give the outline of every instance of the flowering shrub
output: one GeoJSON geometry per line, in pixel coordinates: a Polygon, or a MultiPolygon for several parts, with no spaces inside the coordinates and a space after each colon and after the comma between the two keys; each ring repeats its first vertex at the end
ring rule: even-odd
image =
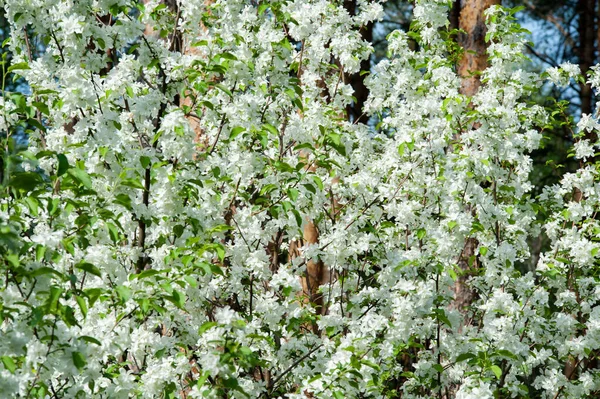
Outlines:
{"type": "MultiPolygon", "coordinates": [[[[600,389],[596,359],[600,344],[600,288],[598,283],[600,176],[590,161],[535,199],[530,185],[531,157],[554,115],[527,100],[547,78],[559,84],[578,75],[570,63],[542,76],[523,70],[525,37],[509,11],[496,6],[488,11],[489,68],[482,72],[482,86],[473,98],[462,94],[454,63],[458,54],[447,29],[447,0],[417,0],[413,32],[389,35],[389,57],[376,65],[366,82],[371,94],[365,107],[375,124],[363,125],[344,118],[354,92],[343,76],[356,73],[373,48],[359,36],[360,27],[382,16],[381,3],[363,1],[353,17],[336,1],[319,0],[135,2],[126,0],[0,0],[11,24],[12,65],[4,65],[4,80],[17,73],[28,81],[31,94],[3,93],[0,125],[4,147],[0,208],[1,294],[0,391],[7,397],[319,398],[382,397],[424,398],[593,397],[600,389]],[[544,229],[553,244],[532,273],[523,264],[531,256],[528,239],[544,229]],[[467,308],[455,306],[456,282],[465,280],[474,297],[467,308]],[[307,267],[319,263],[325,275],[319,287],[312,287],[307,267]],[[476,252],[464,260],[466,243],[476,243],[476,252]],[[31,47],[44,45],[43,55],[33,59],[31,47]],[[319,234],[307,240],[307,225],[319,234]],[[18,138],[27,133],[28,147],[18,138]]],[[[573,154],[582,159],[592,159],[598,143],[582,136],[598,128],[595,117],[582,115],[573,154]]]]}

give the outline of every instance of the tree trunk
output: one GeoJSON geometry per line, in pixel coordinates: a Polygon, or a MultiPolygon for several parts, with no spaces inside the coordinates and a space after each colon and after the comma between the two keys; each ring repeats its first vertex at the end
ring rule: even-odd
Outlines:
{"type": "Polygon", "coordinates": [[[481,85],[480,74],[487,66],[488,59],[486,51],[487,47],[485,40],[486,31],[484,11],[492,5],[501,5],[501,0],[456,0],[454,8],[454,12],[458,14],[458,26],[463,32],[458,35],[457,42],[464,49],[464,53],[457,66],[457,72],[462,79],[461,86],[461,93],[472,97],[481,85]]]}
{"type": "MultiPolygon", "coordinates": [[[[368,118],[364,113],[363,106],[367,99],[369,94],[369,91],[365,84],[366,74],[357,73],[345,78],[345,83],[349,83],[354,88],[354,97],[357,99],[353,103],[347,106],[347,113],[350,121],[367,124],[368,118]]],[[[371,22],[360,29],[362,39],[370,43],[373,43],[373,23],[371,22]]],[[[356,15],[357,9],[357,0],[346,0],[344,3],[344,7],[348,12],[352,16],[356,15]]],[[[370,58],[362,61],[360,65],[360,71],[369,71],[371,66],[370,58]]]]}
{"type": "MultiPolygon", "coordinates": [[[[586,81],[587,75],[594,63],[595,59],[595,40],[598,33],[595,24],[596,4],[596,0],[578,0],[577,4],[578,26],[578,43],[576,49],[576,53],[579,59],[580,71],[586,81]]],[[[593,109],[592,104],[593,94],[591,85],[585,82],[579,82],[580,92],[581,114],[591,114],[593,109]]],[[[577,377],[577,367],[578,363],[576,358],[572,356],[566,361],[563,372],[569,381],[570,380],[577,377]]],[[[573,199],[576,203],[582,201],[582,192],[576,187],[573,193],[573,199]]],[[[585,131],[585,138],[595,142],[597,138],[595,133],[585,131]]],[[[587,164],[592,164],[595,159],[588,159],[587,162],[580,161],[580,167],[583,168],[587,164]]],[[[570,289],[575,292],[576,298],[580,298],[576,286],[571,286],[570,289]]],[[[581,323],[582,321],[582,316],[580,312],[574,317],[581,323]]],[[[586,362],[593,361],[588,358],[586,362]]],[[[600,46],[600,39],[598,43],[600,46]]]]}
{"type": "Polygon", "coordinates": [[[449,19],[450,25],[449,27],[451,30],[460,28],[459,27],[459,20],[461,7],[460,2],[460,0],[455,0],[453,3],[451,8],[449,12],[449,19]]]}
{"type": "MultiPolygon", "coordinates": [[[[457,66],[457,72],[461,79],[461,93],[468,96],[474,96],[481,85],[480,74],[487,66],[488,59],[487,52],[487,45],[485,41],[486,29],[484,11],[491,6],[501,4],[500,0],[456,0],[450,13],[451,23],[455,23],[462,32],[457,36],[457,42],[465,50],[457,66]]],[[[479,266],[476,252],[479,242],[474,238],[468,237],[458,260],[458,265],[461,272],[455,283],[454,290],[454,299],[450,307],[459,310],[462,314],[467,314],[469,305],[476,299],[476,294],[468,285],[468,279],[479,266]]],[[[466,325],[469,320],[463,321],[466,325]]]]}
{"type": "MultiPolygon", "coordinates": [[[[577,5],[577,12],[579,20],[578,28],[579,40],[577,51],[581,72],[587,80],[586,75],[594,64],[594,60],[596,31],[594,22],[595,14],[595,0],[578,0],[577,5]]],[[[584,82],[579,84],[580,88],[581,112],[587,114],[592,114],[592,90],[590,85],[584,82]]]]}
{"type": "MultiPolygon", "coordinates": [[[[304,262],[306,270],[300,277],[302,288],[302,295],[304,303],[310,303],[314,306],[316,315],[320,315],[324,314],[325,309],[323,305],[323,296],[320,290],[320,286],[328,281],[329,275],[329,270],[320,259],[309,259],[304,262]]],[[[319,232],[317,227],[313,221],[307,218],[304,222],[302,239],[292,241],[289,246],[289,260],[296,258],[301,256],[301,248],[307,245],[317,244],[319,241],[319,232]]],[[[324,77],[317,83],[322,90],[321,97],[331,99],[333,94],[328,92],[324,77]]],[[[312,326],[312,331],[316,334],[321,334],[315,319],[313,321],[312,326]]],[[[300,65],[297,75],[302,85],[303,66],[300,65]]],[[[301,150],[298,156],[301,158],[308,156],[301,150]]],[[[307,170],[314,171],[315,166],[307,166],[307,170]]],[[[301,52],[305,52],[304,43],[303,41],[301,52]]],[[[324,73],[327,74],[332,72],[330,70],[324,73]]],[[[302,111],[298,112],[302,115],[302,111]]]]}
{"type": "MultiPolygon", "coordinates": [[[[328,311],[324,301],[323,295],[320,291],[320,287],[330,281],[330,269],[320,260],[306,260],[306,273],[301,278],[303,296],[315,306],[316,313],[322,315],[328,311]]],[[[346,108],[348,120],[367,124],[368,118],[363,111],[363,106],[369,95],[369,91],[365,84],[365,76],[358,73],[348,76],[343,75],[343,66],[337,60],[333,60],[338,66],[342,74],[344,83],[348,83],[353,87],[356,100],[346,108]]],[[[311,245],[319,243],[319,231],[313,221],[307,219],[304,224],[302,240],[292,242],[290,246],[290,258],[300,257],[300,248],[305,245],[311,245]]],[[[364,41],[372,42],[373,24],[370,23],[359,30],[364,41]]],[[[343,5],[350,15],[356,15],[357,9],[357,0],[345,0],[343,5]]],[[[323,90],[322,96],[330,101],[336,93],[329,93],[324,78],[320,82],[323,90]]],[[[370,59],[362,61],[360,67],[361,71],[370,71],[370,59]]],[[[313,323],[313,332],[319,333],[316,323],[313,323]]],[[[302,78],[302,69],[298,69],[298,78],[302,78]]],[[[337,207],[337,201],[333,199],[333,208],[337,207]]],[[[326,74],[334,72],[328,70],[326,74]]]]}

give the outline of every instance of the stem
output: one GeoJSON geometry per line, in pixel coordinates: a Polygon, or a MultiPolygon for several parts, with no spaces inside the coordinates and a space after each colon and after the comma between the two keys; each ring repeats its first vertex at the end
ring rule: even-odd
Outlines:
{"type": "MultiPolygon", "coordinates": [[[[146,223],[143,218],[139,218],[138,223],[138,235],[137,246],[142,249],[142,253],[138,259],[136,268],[136,272],[139,273],[145,269],[147,262],[146,256],[143,252],[145,248],[146,232],[146,223]]],[[[142,200],[143,203],[147,208],[149,204],[149,198],[151,182],[151,173],[150,169],[151,165],[150,165],[145,169],[144,184],[144,188],[142,200]]]]}

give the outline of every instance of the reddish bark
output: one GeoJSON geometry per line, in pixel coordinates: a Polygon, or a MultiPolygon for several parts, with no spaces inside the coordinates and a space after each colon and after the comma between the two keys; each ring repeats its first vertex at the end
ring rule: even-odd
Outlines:
{"type": "Polygon", "coordinates": [[[493,5],[501,5],[501,0],[457,0],[453,11],[458,14],[458,28],[464,31],[458,35],[457,42],[464,49],[464,53],[457,66],[457,72],[462,77],[461,90],[463,94],[471,96],[475,94],[480,87],[481,83],[479,74],[487,67],[488,57],[486,52],[487,46],[485,40],[486,30],[484,11],[493,5]]]}
{"type": "MultiPolygon", "coordinates": [[[[481,85],[480,74],[488,65],[487,46],[485,39],[486,31],[484,11],[491,6],[500,4],[500,0],[457,0],[450,12],[451,23],[458,24],[458,28],[462,31],[457,38],[457,42],[465,50],[457,66],[457,72],[461,79],[461,93],[468,96],[475,95],[481,85]]],[[[454,298],[451,307],[466,314],[469,306],[476,298],[476,293],[468,286],[468,279],[479,267],[476,251],[479,243],[475,238],[468,237],[458,260],[459,274],[454,287],[454,298]]],[[[465,323],[470,321],[465,319],[465,323]]]]}

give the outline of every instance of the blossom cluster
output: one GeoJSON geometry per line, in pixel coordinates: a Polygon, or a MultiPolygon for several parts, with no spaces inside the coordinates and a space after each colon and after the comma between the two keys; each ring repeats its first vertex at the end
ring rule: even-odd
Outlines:
{"type": "MultiPolygon", "coordinates": [[[[388,38],[389,57],[377,63],[365,81],[370,93],[364,108],[373,123],[363,124],[346,119],[345,110],[355,99],[349,79],[374,49],[361,37],[360,28],[382,17],[380,1],[360,1],[353,15],[337,0],[214,1],[46,0],[0,0],[11,26],[12,71],[26,79],[32,94],[2,98],[0,128],[11,133],[30,125],[23,170],[15,170],[12,195],[0,196],[0,248],[3,252],[0,281],[0,392],[11,397],[341,398],[345,397],[402,398],[589,397],[600,389],[595,359],[600,346],[600,289],[595,268],[600,252],[596,211],[600,205],[600,175],[590,162],[535,198],[530,184],[531,158],[552,115],[528,100],[547,78],[558,84],[578,73],[570,64],[541,76],[526,70],[522,54],[526,39],[509,11],[496,6],[488,11],[489,67],[482,73],[480,90],[472,98],[463,94],[447,32],[448,0],[417,0],[413,32],[394,31],[388,38]],[[534,270],[527,270],[531,239],[543,229],[552,242],[534,270]],[[456,307],[457,287],[470,290],[474,299],[466,308],[456,307]],[[323,274],[320,287],[308,287],[315,264],[323,274]],[[32,45],[45,47],[40,57],[32,58],[32,45]]],[[[581,160],[593,158],[598,144],[582,137],[573,150],[581,160]]],[[[579,132],[597,132],[598,120],[585,114],[578,125],[579,132]]]]}

